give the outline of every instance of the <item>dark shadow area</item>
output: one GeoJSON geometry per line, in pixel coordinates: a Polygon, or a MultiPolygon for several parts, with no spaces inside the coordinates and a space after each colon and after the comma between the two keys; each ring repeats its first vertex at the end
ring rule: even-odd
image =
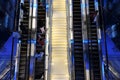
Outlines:
{"type": "Polygon", "coordinates": [[[0,0],[0,48],[2,48],[2,47],[9,37],[10,36],[14,26],[14,19],[15,5],[15,0],[0,0]]]}

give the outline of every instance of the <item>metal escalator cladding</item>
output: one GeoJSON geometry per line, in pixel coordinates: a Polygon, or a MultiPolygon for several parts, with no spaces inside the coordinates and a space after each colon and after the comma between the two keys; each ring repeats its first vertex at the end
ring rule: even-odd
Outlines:
{"type": "MultiPolygon", "coordinates": [[[[45,18],[46,13],[44,7],[40,4],[42,4],[40,1],[40,0],[38,2],[38,11],[37,24],[37,36],[36,34],[37,38],[38,41],[38,34],[40,34],[41,33],[39,28],[43,26],[45,26],[46,19],[45,18]]],[[[43,58],[39,60],[40,59],[36,59],[35,62],[35,79],[41,79],[41,78],[44,74],[44,69],[45,65],[44,67],[45,56],[43,56],[43,58]]],[[[40,54],[40,52],[44,52],[45,54],[45,49],[43,48],[42,47],[38,42],[37,40],[36,49],[36,54],[40,54]]],[[[44,39],[45,38],[45,34],[41,34],[41,39],[44,39]]]]}
{"type": "MultiPolygon", "coordinates": [[[[27,51],[28,37],[28,33],[29,19],[29,15],[25,13],[23,15],[23,21],[20,23],[23,24],[19,26],[23,27],[25,27],[23,28],[27,30],[22,30],[21,37],[21,41],[20,54],[19,66],[18,79],[19,80],[23,80],[21,79],[26,80],[27,74],[27,70],[28,72],[27,68],[28,64],[27,66],[28,63],[27,60],[28,62],[27,57],[27,51]]],[[[25,0],[24,5],[28,11],[29,11],[29,3],[30,2],[26,1],[25,0]]],[[[28,13],[29,13],[29,12],[28,12],[28,13]]]]}
{"type": "MultiPolygon", "coordinates": [[[[88,32],[89,46],[89,50],[90,64],[90,74],[91,80],[103,80],[101,79],[100,64],[100,58],[98,44],[97,29],[96,25],[93,20],[93,16],[90,16],[90,20],[89,18],[90,22],[90,24],[88,28],[88,32]]],[[[89,0],[89,15],[93,15],[95,11],[94,4],[94,0],[89,0]]]]}
{"type": "Polygon", "coordinates": [[[68,56],[68,52],[67,48],[68,50],[67,34],[67,20],[66,11],[67,13],[66,8],[66,0],[53,0],[53,4],[51,5],[53,5],[52,9],[53,9],[52,21],[51,34],[51,50],[52,48],[51,57],[51,61],[49,67],[50,65],[50,71],[49,75],[50,79],[48,80],[70,80],[69,71],[68,56]]]}
{"type": "Polygon", "coordinates": [[[82,30],[81,15],[81,5],[80,7],[81,1],[79,0],[73,0],[73,32],[74,36],[73,34],[74,38],[74,59],[75,73],[75,80],[85,80],[84,65],[83,49],[82,36],[82,30]]]}

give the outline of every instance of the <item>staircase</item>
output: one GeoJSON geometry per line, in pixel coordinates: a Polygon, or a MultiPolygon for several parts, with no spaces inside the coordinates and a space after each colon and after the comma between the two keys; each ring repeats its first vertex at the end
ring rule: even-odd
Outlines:
{"type": "MultiPolygon", "coordinates": [[[[45,34],[42,34],[39,29],[39,24],[41,21],[41,19],[43,23],[40,23],[45,26],[46,19],[45,15],[46,17],[46,12],[44,8],[41,4],[42,4],[40,1],[40,0],[38,2],[38,13],[37,24],[38,22],[37,29],[37,35],[39,34],[41,34],[42,39],[43,39],[45,38],[45,34]]],[[[40,60],[42,61],[40,61],[36,59],[35,62],[35,79],[38,80],[36,79],[41,79],[41,78],[44,74],[44,69],[45,65],[44,67],[45,56],[42,56],[44,57],[40,60]]],[[[38,41],[37,42],[36,47],[36,53],[39,54],[41,53],[39,52],[44,52],[45,54],[45,49],[44,47],[43,49],[41,45],[39,45],[38,41]]],[[[38,40],[38,35],[37,38],[37,39],[38,40]]]]}
{"type": "MultiPolygon", "coordinates": [[[[19,61],[19,72],[18,72],[18,80],[26,80],[27,79],[27,71],[29,71],[27,70],[28,68],[27,44],[28,44],[28,27],[29,27],[29,15],[28,14],[25,14],[25,13],[23,14],[23,21],[20,23],[24,25],[20,25],[26,28],[25,29],[26,29],[25,31],[22,31],[22,34],[21,34],[20,61],[19,61]],[[27,31],[26,30],[27,30],[27,31]]],[[[29,3],[28,0],[25,1],[24,4],[28,11],[29,11],[29,3]]]]}
{"type": "MultiPolygon", "coordinates": [[[[97,30],[96,24],[93,22],[93,18],[94,17],[90,16],[90,23],[88,28],[88,32],[89,46],[89,50],[90,64],[90,74],[91,80],[102,80],[101,77],[100,62],[100,57],[98,45],[97,30]]],[[[90,15],[94,14],[95,11],[94,0],[89,0],[89,13],[90,15]]]]}
{"type": "Polygon", "coordinates": [[[67,23],[66,8],[66,0],[53,0],[53,4],[51,5],[53,5],[52,9],[53,9],[52,21],[51,36],[52,36],[51,39],[51,44],[52,48],[50,49],[52,49],[51,56],[50,71],[49,76],[50,74],[50,79],[48,80],[69,80],[70,76],[69,77],[68,62],[68,51],[67,47],[68,49],[67,34],[67,23]]]}
{"type": "Polygon", "coordinates": [[[79,0],[73,0],[73,29],[74,43],[74,60],[75,74],[75,80],[85,80],[84,65],[84,59],[82,58],[84,58],[83,54],[83,50],[82,35],[82,29],[81,14],[81,1],[79,0]]]}

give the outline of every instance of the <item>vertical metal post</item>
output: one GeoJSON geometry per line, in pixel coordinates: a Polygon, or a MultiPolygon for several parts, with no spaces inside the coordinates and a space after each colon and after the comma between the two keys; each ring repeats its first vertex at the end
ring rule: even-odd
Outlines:
{"type": "MultiPolygon", "coordinates": [[[[105,71],[104,67],[104,63],[102,59],[102,71],[103,75],[102,73],[103,77],[102,75],[103,79],[103,80],[107,80],[105,79],[109,80],[109,74],[108,69],[109,71],[108,60],[108,53],[107,48],[106,35],[105,28],[104,24],[105,26],[104,19],[104,14],[103,5],[103,1],[102,0],[98,0],[99,6],[98,4],[99,12],[99,21],[100,19],[99,24],[101,25],[99,25],[102,30],[103,34],[104,38],[103,36],[104,40],[103,38],[104,41],[103,41],[105,48],[106,60],[107,66],[106,64],[107,68],[107,72],[106,70],[107,78],[105,78],[105,72],[104,69],[105,71]]],[[[103,57],[103,54],[102,55],[103,57]]]]}
{"type": "Polygon", "coordinates": [[[29,71],[29,80],[34,80],[34,76],[35,66],[35,56],[34,58],[36,50],[35,47],[36,49],[36,36],[37,32],[36,34],[37,24],[37,15],[38,5],[38,1],[37,0],[33,0],[31,4],[31,7],[32,9],[30,18],[31,24],[29,27],[30,27],[30,43],[31,41],[30,46],[30,58],[29,71]]]}
{"type": "Polygon", "coordinates": [[[13,68],[12,70],[13,65],[13,61],[14,51],[14,36],[12,39],[12,48],[11,55],[11,59],[10,72],[10,80],[12,80],[13,68]]]}
{"type": "MultiPolygon", "coordinates": [[[[18,31],[19,22],[20,14],[20,2],[22,1],[18,0],[14,3],[17,4],[15,6],[16,8],[15,9],[14,22],[14,31],[18,31]]],[[[14,40],[15,38],[13,36],[12,41],[12,47],[11,58],[11,62],[10,75],[10,80],[12,79],[12,72],[13,74],[12,67],[13,63],[14,49],[14,40]]],[[[15,63],[15,65],[14,78],[18,79],[17,78],[18,68],[18,63],[19,59],[17,57],[15,60],[16,65],[15,63]]],[[[18,47],[17,47],[16,54],[17,56],[19,53],[18,51],[19,47],[18,47]],[[18,53],[18,54],[17,54],[17,53],[18,53]]],[[[18,46],[18,44],[16,45],[18,46]]]]}
{"type": "Polygon", "coordinates": [[[88,20],[87,22],[88,11],[87,13],[88,9],[87,11],[88,7],[88,5],[87,0],[82,0],[81,3],[81,10],[82,14],[81,12],[82,24],[82,30],[83,44],[83,51],[84,59],[85,69],[85,73],[86,77],[85,75],[86,79],[86,80],[90,80],[90,74],[89,61],[88,47],[88,40],[89,42],[88,38],[87,34],[88,36],[87,30],[88,32],[87,27],[88,25],[87,24],[88,20]]]}
{"type": "Polygon", "coordinates": [[[14,80],[17,80],[19,68],[19,63],[20,59],[19,61],[20,57],[20,45],[21,47],[20,43],[21,42],[17,43],[17,47],[15,60],[15,69],[14,80]]]}
{"type": "Polygon", "coordinates": [[[69,3],[68,7],[69,11],[68,9],[69,13],[68,11],[69,17],[68,18],[69,24],[68,22],[69,27],[68,25],[69,29],[69,31],[70,37],[69,35],[70,41],[70,46],[71,60],[71,80],[75,80],[75,74],[74,69],[75,71],[74,66],[74,62],[73,55],[74,57],[73,50],[73,41],[74,43],[73,36],[73,8],[72,4],[73,6],[72,0],[68,0],[68,5],[69,3]]]}
{"type": "Polygon", "coordinates": [[[44,80],[48,80],[48,61],[49,51],[50,53],[49,49],[50,45],[49,46],[49,41],[50,37],[49,39],[50,35],[49,37],[50,31],[50,24],[49,26],[50,16],[49,12],[50,8],[50,0],[46,0],[46,35],[45,48],[45,67],[44,80]]]}
{"type": "MultiPolygon", "coordinates": [[[[101,49],[101,31],[100,26],[103,26],[98,24],[100,24],[100,20],[99,22],[100,18],[99,20],[100,14],[100,12],[98,12],[98,15],[96,16],[98,16],[96,24],[97,28],[98,39],[98,43],[99,51],[100,60],[101,74],[101,79],[104,80],[105,80],[104,67],[103,57],[101,49]]],[[[95,9],[96,11],[100,11],[99,7],[100,3],[99,4],[98,0],[94,0],[95,4],[95,9]]]]}
{"type": "Polygon", "coordinates": [[[30,61],[31,55],[31,38],[32,24],[32,16],[33,12],[32,14],[33,10],[33,0],[30,0],[29,3],[29,24],[28,28],[29,26],[28,30],[29,28],[28,33],[28,42],[29,40],[27,51],[27,70],[26,75],[27,75],[26,80],[28,79],[31,80],[33,80],[29,78],[30,76],[30,66],[31,68],[30,64],[31,65],[30,63],[31,59],[30,61]]]}
{"type": "MultiPolygon", "coordinates": [[[[16,54],[15,61],[15,69],[14,74],[15,72],[14,76],[14,80],[18,80],[18,76],[19,68],[20,54],[20,51],[21,43],[18,39],[16,54]]],[[[18,8],[16,11],[16,16],[17,18],[15,20],[15,26],[16,26],[15,30],[19,31],[20,22],[22,18],[23,14],[22,16],[22,10],[20,8],[20,3],[24,3],[24,0],[17,0],[16,7],[17,8],[18,8]],[[19,20],[18,21],[18,19],[19,19],[19,20]]]]}
{"type": "Polygon", "coordinates": [[[74,68],[72,60],[72,45],[71,45],[73,40],[73,36],[72,23],[71,24],[72,20],[72,5],[71,7],[72,1],[70,0],[66,0],[67,11],[66,16],[67,14],[67,30],[68,36],[67,34],[68,42],[68,59],[69,73],[69,77],[70,75],[69,79],[72,80],[74,80],[73,76],[74,78],[73,74],[74,70],[73,72],[74,68]]]}

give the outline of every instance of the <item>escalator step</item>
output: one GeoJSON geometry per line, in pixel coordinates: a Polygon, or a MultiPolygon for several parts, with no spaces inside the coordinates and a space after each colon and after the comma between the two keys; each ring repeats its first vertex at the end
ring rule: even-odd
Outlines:
{"type": "Polygon", "coordinates": [[[74,24],[73,27],[75,28],[79,27],[77,28],[81,28],[81,23],[78,25],[74,24]]]}
{"type": "MultiPolygon", "coordinates": [[[[76,14],[79,14],[81,17],[81,11],[79,10],[77,11],[73,11],[73,16],[76,14]]],[[[74,18],[75,17],[73,17],[73,18],[74,18]]]]}
{"type": "MultiPolygon", "coordinates": [[[[42,74],[43,74],[44,70],[44,56],[41,61],[40,61],[36,59],[35,64],[35,79],[39,79],[38,78],[40,79],[42,74]]],[[[42,20],[43,22],[44,27],[46,23],[45,24],[46,20],[46,11],[44,7],[43,7],[41,2],[38,2],[38,14],[37,12],[38,15],[37,22],[41,22],[39,21],[42,20]]],[[[42,49],[42,46],[38,44],[40,43],[37,42],[36,49],[36,53],[44,52],[45,50],[46,49],[42,49]]],[[[41,38],[44,39],[45,37],[45,35],[39,34],[43,37],[41,38]]],[[[40,32],[40,31],[37,27],[37,33],[41,33],[40,32]]],[[[36,23],[38,24],[40,23],[36,23]]],[[[39,0],[39,1],[40,1],[41,0],[39,0]]],[[[37,36],[37,38],[38,38],[38,37],[37,36]]],[[[38,34],[37,34],[37,35],[38,35],[38,34]]]]}
{"type": "Polygon", "coordinates": [[[80,52],[80,48],[77,52],[77,50],[74,51],[75,54],[79,53],[83,53],[82,49],[83,50],[82,48],[81,50],[80,52]]]}
{"type": "Polygon", "coordinates": [[[81,38],[82,40],[82,36],[81,36],[77,34],[78,35],[74,35],[74,38],[81,38]]]}
{"type": "Polygon", "coordinates": [[[74,39],[74,61],[75,65],[74,63],[75,67],[75,80],[84,80],[85,79],[84,76],[84,66],[83,55],[83,51],[82,36],[82,30],[81,15],[81,7],[80,2],[81,4],[80,0],[73,0],[73,31],[74,35],[73,33],[74,39]]]}

